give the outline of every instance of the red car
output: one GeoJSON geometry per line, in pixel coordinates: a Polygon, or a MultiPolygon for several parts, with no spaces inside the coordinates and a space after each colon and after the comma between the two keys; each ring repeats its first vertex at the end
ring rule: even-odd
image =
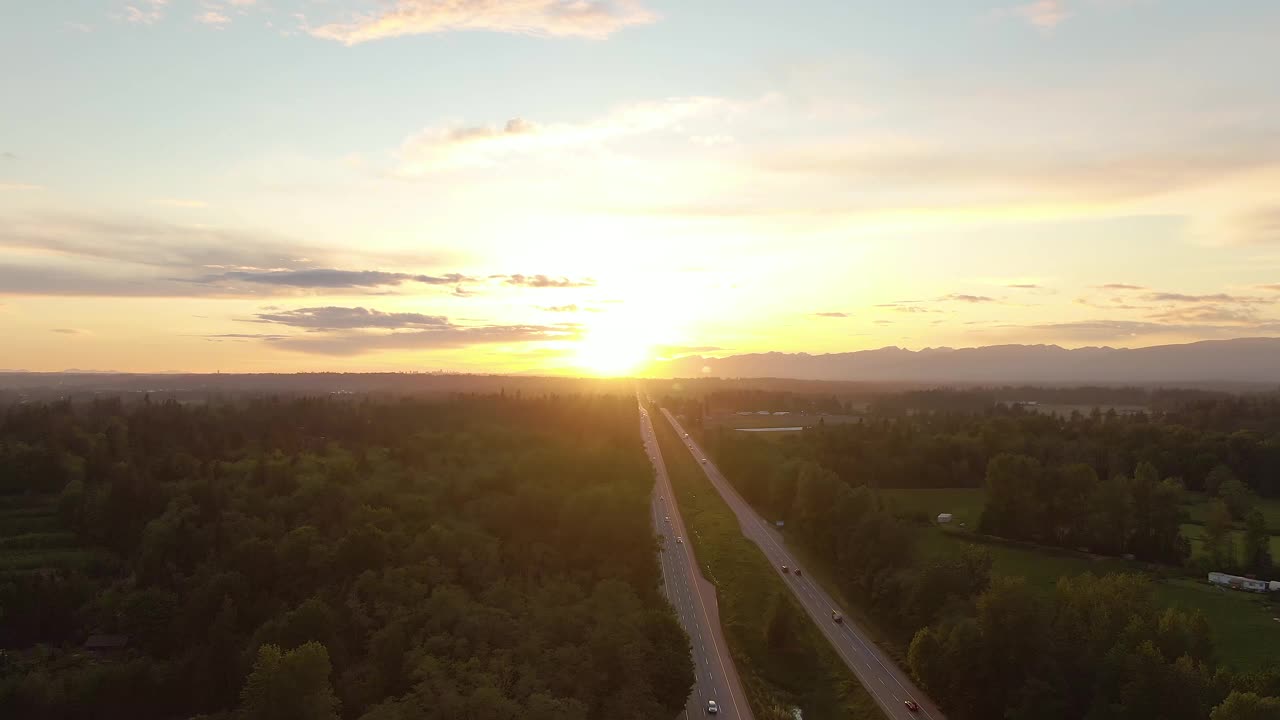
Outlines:
{"type": "Polygon", "coordinates": [[[912,712],[917,712],[920,710],[920,706],[913,700],[907,699],[904,703],[907,709],[912,712]]]}

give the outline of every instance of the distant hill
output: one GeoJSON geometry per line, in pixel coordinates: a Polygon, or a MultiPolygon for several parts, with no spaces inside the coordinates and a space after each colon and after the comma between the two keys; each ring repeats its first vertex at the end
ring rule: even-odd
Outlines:
{"type": "Polygon", "coordinates": [[[731,356],[723,358],[685,357],[655,366],[653,374],[660,377],[718,377],[725,378],[776,377],[815,380],[1001,383],[1099,383],[1218,382],[1280,383],[1280,338],[1245,338],[1137,348],[1088,347],[1069,350],[1055,345],[1006,345],[971,348],[928,348],[916,351],[895,347],[844,353],[815,355],[772,352],[731,356]]]}

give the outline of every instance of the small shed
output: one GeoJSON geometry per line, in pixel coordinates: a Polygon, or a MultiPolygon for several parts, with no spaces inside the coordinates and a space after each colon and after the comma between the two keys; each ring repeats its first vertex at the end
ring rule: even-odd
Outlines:
{"type": "Polygon", "coordinates": [[[953,515],[950,513],[940,513],[937,517],[937,522],[940,524],[947,524],[951,523],[953,519],[953,515]]]}

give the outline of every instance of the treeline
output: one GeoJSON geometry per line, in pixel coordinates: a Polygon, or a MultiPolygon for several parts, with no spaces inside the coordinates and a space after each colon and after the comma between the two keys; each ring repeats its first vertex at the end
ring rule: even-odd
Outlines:
{"type": "MultiPolygon", "coordinates": [[[[991,459],[986,476],[986,501],[978,526],[980,532],[1006,538],[1117,556],[1126,555],[1153,562],[1181,564],[1190,560],[1190,544],[1180,532],[1180,525],[1188,520],[1181,481],[1176,478],[1161,478],[1151,463],[1140,463],[1133,474],[1100,479],[1091,466],[1079,463],[1045,467],[1037,459],[1023,455],[1003,454],[991,459]]],[[[1205,554],[1197,560],[1200,570],[1238,570],[1267,576],[1273,572],[1269,530],[1254,493],[1223,464],[1210,471],[1203,486],[1213,499],[1205,526],[1205,554]],[[1238,522],[1245,530],[1242,544],[1237,544],[1232,530],[1238,522]]]]}
{"type": "Polygon", "coordinates": [[[1018,407],[993,406],[977,413],[920,413],[896,417],[873,416],[863,423],[833,424],[777,441],[786,457],[810,460],[837,473],[847,484],[891,488],[983,487],[988,463],[1000,453],[1030,456],[1045,466],[1089,465],[1101,479],[1132,473],[1141,463],[1149,463],[1161,478],[1178,478],[1189,491],[1208,490],[1207,479],[1216,466],[1224,465],[1256,494],[1280,498],[1280,400],[1269,398],[1230,398],[1206,404],[1197,403],[1160,415],[1094,411],[1062,417],[1028,411],[1018,407]]]}
{"type": "Polygon", "coordinates": [[[1052,720],[1155,718],[1169,720],[1269,720],[1280,710],[1280,669],[1240,675],[1216,666],[1210,630],[1202,614],[1157,607],[1150,582],[1137,575],[1110,575],[1099,578],[1088,574],[1059,580],[1055,593],[1048,596],[1030,589],[1019,579],[1000,578],[976,599],[971,611],[918,631],[909,649],[910,670],[955,720],[986,720],[993,718],[1052,720]]]}
{"type": "Polygon", "coordinates": [[[612,396],[517,398],[493,395],[435,402],[260,399],[237,404],[118,403],[13,405],[0,419],[0,479],[7,494],[57,491],[60,516],[85,547],[102,548],[109,560],[82,571],[51,568],[0,575],[0,716],[53,719],[112,717],[182,718],[204,713],[216,718],[525,719],[674,717],[694,682],[687,640],[662,597],[647,504],[652,472],[640,447],[633,398],[612,396]],[[127,635],[126,648],[104,656],[80,648],[89,634],[127,635]]]}
{"type": "MultiPolygon", "coordinates": [[[[1064,581],[1050,600],[1013,581],[992,577],[990,551],[971,545],[955,556],[926,558],[915,552],[913,531],[866,485],[854,486],[812,460],[794,457],[795,446],[727,433],[711,433],[707,444],[723,471],[746,499],[770,520],[784,520],[790,536],[820,561],[843,591],[909,650],[909,669],[956,720],[1048,718],[1057,720],[1151,718],[1232,720],[1270,718],[1257,708],[1280,708],[1280,671],[1240,676],[1218,668],[1206,619],[1198,612],[1162,610],[1153,603],[1150,582],[1139,576],[1083,577],[1064,581]]],[[[1126,529],[1115,536],[1120,548],[1158,555],[1185,553],[1184,542],[1177,533],[1179,488],[1143,466],[1133,475],[1099,484],[1088,466],[1047,470],[1031,457],[1000,456],[992,464],[998,484],[1053,484],[1065,472],[1085,496],[1096,493],[1099,504],[1111,490],[1142,500],[1121,505],[1126,529]]],[[[997,517],[1011,521],[1010,533],[1065,533],[1061,524],[1031,528],[1045,516],[1038,507],[1021,508],[1021,489],[1014,489],[1012,504],[997,517]]]]}
{"type": "Polygon", "coordinates": [[[1180,534],[1180,526],[1185,520],[1182,485],[1173,478],[1161,479],[1151,463],[1140,463],[1132,476],[1118,475],[1101,481],[1092,467],[1082,463],[1045,467],[1036,459],[1022,455],[1003,454],[991,459],[986,476],[987,500],[978,525],[979,532],[1014,539],[1114,555],[1130,554],[1140,559],[1180,565],[1190,554],[1189,542],[1180,534]]]}

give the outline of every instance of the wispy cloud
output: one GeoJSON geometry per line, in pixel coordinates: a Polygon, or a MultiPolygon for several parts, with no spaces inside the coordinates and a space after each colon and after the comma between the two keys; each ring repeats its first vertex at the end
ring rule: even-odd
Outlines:
{"type": "Polygon", "coordinates": [[[550,37],[569,37],[604,38],[625,27],[653,23],[658,17],[636,0],[394,0],[382,7],[342,22],[329,23],[306,29],[313,36],[337,41],[349,46],[380,39],[455,31],[472,30],[550,37]]]}
{"type": "Polygon", "coordinates": [[[1171,292],[1157,292],[1145,294],[1142,299],[1151,302],[1196,303],[1207,302],[1224,302],[1228,303],[1239,302],[1254,302],[1257,298],[1241,297],[1233,296],[1223,293],[1199,295],[1171,292]]]}
{"type": "Polygon", "coordinates": [[[538,309],[545,312],[562,313],[593,312],[602,312],[602,308],[580,306],[576,304],[566,304],[568,305],[548,306],[540,306],[538,309]]]}
{"type": "Polygon", "coordinates": [[[428,127],[407,138],[399,149],[397,175],[411,177],[435,171],[489,166],[514,159],[549,152],[562,153],[569,150],[596,146],[621,138],[655,133],[675,127],[681,122],[726,107],[726,101],[708,97],[686,97],[627,105],[596,119],[578,123],[538,123],[522,118],[513,118],[500,125],[461,125],[428,127]]]}
{"type": "Polygon", "coordinates": [[[1065,0],[1036,0],[1035,2],[1008,8],[1006,13],[1020,18],[1034,26],[1049,29],[1055,27],[1068,18],[1070,14],[1066,8],[1065,0]]]}
{"type": "Polygon", "coordinates": [[[1041,289],[1042,285],[1031,283],[1016,283],[1014,284],[1008,284],[1004,286],[1013,289],[1026,289],[1028,290],[1041,289]]]}
{"type": "Polygon", "coordinates": [[[223,27],[231,22],[231,18],[219,11],[215,10],[207,10],[195,16],[196,21],[202,24],[219,28],[223,27]]]}
{"type": "Polygon", "coordinates": [[[500,275],[490,276],[494,279],[502,279],[508,285],[532,288],[575,288],[592,287],[597,283],[592,279],[583,279],[575,280],[564,277],[553,277],[541,274],[533,275],[514,274],[512,275],[500,275]]]}
{"type": "Polygon", "coordinates": [[[55,328],[50,331],[56,333],[66,335],[79,335],[88,334],[88,332],[84,330],[75,328],[55,328]]]}
{"type": "Polygon", "coordinates": [[[230,281],[267,285],[319,289],[375,288],[417,283],[428,285],[455,285],[461,282],[471,282],[475,279],[456,273],[438,276],[369,270],[347,270],[326,268],[314,269],[257,271],[233,271],[196,278],[193,282],[215,284],[230,281]]]}
{"type": "Polygon", "coordinates": [[[1121,283],[1109,283],[1097,286],[1099,289],[1125,291],[1128,290],[1146,290],[1145,286],[1121,283]]]}
{"type": "Polygon", "coordinates": [[[430,328],[449,327],[450,323],[446,317],[407,312],[387,312],[361,307],[341,307],[329,306],[304,308],[278,312],[256,314],[254,322],[270,323],[314,330],[364,329],[376,328],[381,329],[430,328]]]}
{"type": "Polygon", "coordinates": [[[349,356],[389,350],[417,350],[463,348],[477,345],[518,344],[536,342],[572,340],[581,334],[575,327],[564,325],[493,325],[465,326],[449,325],[434,329],[385,333],[357,332],[296,335],[267,340],[272,346],[291,351],[314,354],[349,356]]]}
{"type": "Polygon", "coordinates": [[[816,317],[831,318],[847,318],[851,316],[848,313],[842,312],[816,312],[811,314],[816,317]]]}
{"type": "Polygon", "coordinates": [[[1225,226],[1223,233],[1228,241],[1240,244],[1280,244],[1280,206],[1271,206],[1243,212],[1227,217],[1224,222],[1225,226]]]}
{"type": "Polygon", "coordinates": [[[984,303],[993,303],[999,301],[992,297],[968,294],[952,293],[939,299],[945,301],[960,302],[973,304],[984,303]]]}
{"type": "Polygon", "coordinates": [[[126,5],[124,18],[129,22],[137,24],[153,24],[161,19],[169,0],[141,0],[136,4],[126,5]]]}

